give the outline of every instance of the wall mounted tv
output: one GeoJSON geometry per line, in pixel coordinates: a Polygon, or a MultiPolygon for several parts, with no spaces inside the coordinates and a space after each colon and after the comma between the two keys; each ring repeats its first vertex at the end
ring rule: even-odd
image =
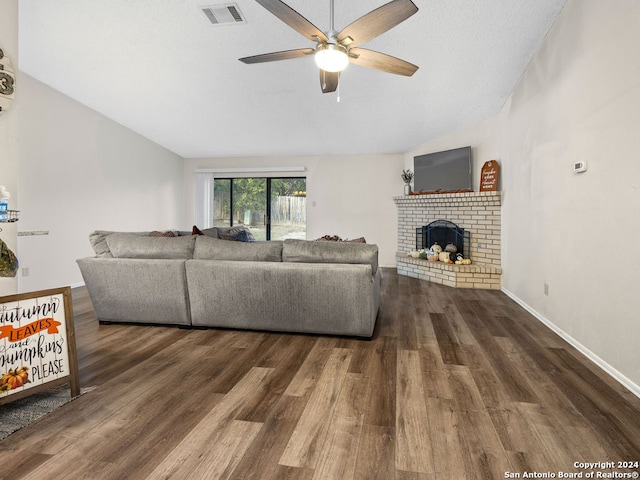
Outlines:
{"type": "Polygon", "coordinates": [[[461,190],[472,191],[472,165],[471,146],[451,150],[427,154],[414,157],[414,185],[413,190],[416,192],[432,192],[440,190],[445,191],[457,191],[461,190]]]}

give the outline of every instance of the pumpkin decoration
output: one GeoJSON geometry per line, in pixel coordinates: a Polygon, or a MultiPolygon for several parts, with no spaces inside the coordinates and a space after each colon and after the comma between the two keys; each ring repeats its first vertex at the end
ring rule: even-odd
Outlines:
{"type": "Polygon", "coordinates": [[[438,254],[442,252],[442,248],[436,241],[430,248],[430,250],[434,251],[437,255],[438,254]]]}
{"type": "Polygon", "coordinates": [[[455,262],[455,264],[462,265],[469,265],[471,264],[471,260],[469,259],[465,259],[461,254],[457,254],[455,262]]]}
{"type": "Polygon", "coordinates": [[[450,242],[446,245],[445,250],[446,251],[452,253],[453,253],[457,252],[457,248],[456,245],[451,242],[450,242]]]}
{"type": "Polygon", "coordinates": [[[432,250],[428,250],[427,253],[427,258],[428,260],[433,262],[438,261],[438,254],[432,250]]]}
{"type": "Polygon", "coordinates": [[[450,255],[449,252],[440,252],[438,255],[439,261],[443,262],[444,263],[449,263],[450,258],[449,255],[450,255]]]}
{"type": "Polygon", "coordinates": [[[11,369],[1,377],[0,382],[0,388],[2,388],[2,391],[6,391],[18,388],[29,382],[28,378],[28,374],[29,366],[23,366],[15,370],[11,369]]]}

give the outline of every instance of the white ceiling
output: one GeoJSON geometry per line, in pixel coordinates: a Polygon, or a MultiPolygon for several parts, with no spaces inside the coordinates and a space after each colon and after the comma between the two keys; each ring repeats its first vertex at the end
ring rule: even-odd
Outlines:
{"type": "MultiPolygon", "coordinates": [[[[413,0],[420,10],[400,25],[362,46],[407,60],[421,67],[412,77],[399,76],[351,65],[341,76],[339,94],[321,94],[318,71],[311,57],[246,66],[237,58],[276,51],[315,46],[253,0],[236,0],[248,23],[213,27],[199,7],[227,1],[197,0],[19,0],[19,68],[26,73],[185,158],[235,156],[273,156],[404,152],[425,142],[497,114],[567,0],[413,0]]],[[[383,0],[335,0],[335,27],[337,31],[387,1],[383,0]]],[[[329,0],[285,0],[288,4],[323,31],[329,30],[329,0]]]]}

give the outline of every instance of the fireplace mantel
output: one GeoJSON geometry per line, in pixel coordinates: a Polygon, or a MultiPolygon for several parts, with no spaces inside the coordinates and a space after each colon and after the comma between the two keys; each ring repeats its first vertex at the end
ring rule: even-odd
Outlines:
{"type": "Polygon", "coordinates": [[[501,192],[469,192],[463,193],[424,195],[410,195],[393,197],[398,209],[398,234],[397,238],[398,252],[396,256],[397,268],[399,274],[456,287],[469,288],[500,289],[501,283],[501,192]],[[471,265],[452,265],[413,258],[408,256],[409,252],[415,249],[416,229],[438,219],[448,220],[471,232],[471,248],[468,256],[472,261],[471,265]]]}

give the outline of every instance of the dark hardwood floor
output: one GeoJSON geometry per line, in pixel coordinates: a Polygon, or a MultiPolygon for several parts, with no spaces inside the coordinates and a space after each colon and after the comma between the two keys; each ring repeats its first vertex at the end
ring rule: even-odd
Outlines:
{"type": "Polygon", "coordinates": [[[89,392],[0,442],[0,479],[10,479],[367,479],[401,480],[526,478],[524,472],[557,475],[531,478],[561,478],[559,472],[579,474],[620,472],[630,474],[640,468],[584,468],[575,462],[640,462],[640,401],[501,292],[454,289],[396,275],[394,270],[384,269],[382,304],[373,340],[227,330],[98,324],[84,287],[73,292],[81,386],[89,392]]]}

